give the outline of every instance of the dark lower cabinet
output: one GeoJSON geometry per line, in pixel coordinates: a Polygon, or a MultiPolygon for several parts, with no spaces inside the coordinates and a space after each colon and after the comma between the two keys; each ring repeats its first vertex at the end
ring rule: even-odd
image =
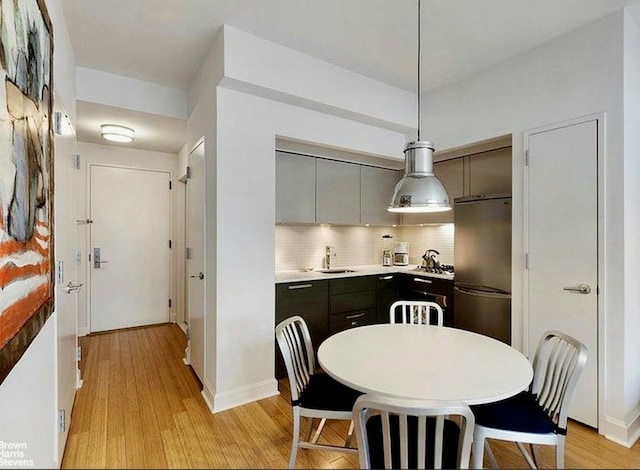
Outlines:
{"type": "MultiPolygon", "coordinates": [[[[318,346],[329,336],[328,311],[328,294],[329,280],[276,284],[275,302],[276,316],[276,325],[285,319],[295,315],[301,316],[305,321],[309,329],[312,342],[316,355],[318,346]]],[[[279,348],[276,342],[276,378],[282,378],[287,376],[286,371],[279,348]]]]}
{"type": "Polygon", "coordinates": [[[354,277],[333,279],[329,281],[329,333],[333,334],[346,329],[376,322],[376,276],[360,276],[354,277]]]}
{"type": "Polygon", "coordinates": [[[443,308],[444,314],[444,325],[452,327],[454,325],[453,318],[453,281],[451,280],[425,276],[421,276],[406,274],[402,274],[399,287],[399,295],[401,299],[408,300],[420,300],[436,302],[443,308]]]}
{"type": "MultiPolygon", "coordinates": [[[[318,347],[329,336],[343,330],[369,324],[389,322],[389,310],[392,303],[399,299],[412,300],[428,300],[438,302],[445,310],[444,326],[453,326],[453,281],[425,276],[410,275],[405,273],[387,274],[348,277],[324,280],[276,284],[276,324],[293,315],[300,315],[307,323],[316,355],[318,347]]],[[[276,344],[276,378],[286,377],[286,370],[278,347],[276,344]]]]}
{"type": "Polygon", "coordinates": [[[378,275],[376,282],[376,323],[389,323],[389,313],[390,307],[395,301],[399,299],[398,282],[399,274],[396,273],[392,274],[378,275]]]}

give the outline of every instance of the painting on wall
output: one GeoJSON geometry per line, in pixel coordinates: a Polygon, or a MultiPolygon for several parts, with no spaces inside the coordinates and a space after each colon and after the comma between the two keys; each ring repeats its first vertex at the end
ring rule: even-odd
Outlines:
{"type": "Polygon", "coordinates": [[[38,333],[53,310],[53,186],[52,163],[53,158],[52,99],[53,33],[44,0],[1,0],[0,5],[0,383],[4,380],[38,333]]]}

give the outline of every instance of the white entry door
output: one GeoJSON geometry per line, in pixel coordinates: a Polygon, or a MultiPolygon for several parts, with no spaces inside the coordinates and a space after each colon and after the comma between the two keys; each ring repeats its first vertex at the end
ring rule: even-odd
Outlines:
{"type": "Polygon", "coordinates": [[[527,143],[529,155],[528,178],[528,247],[529,261],[528,284],[528,336],[530,355],[534,352],[540,338],[547,329],[555,329],[570,335],[584,343],[588,350],[588,360],[571,400],[570,417],[594,427],[598,427],[598,172],[598,119],[590,119],[527,133],[527,143]]]}
{"type": "Polygon", "coordinates": [[[189,355],[190,363],[200,380],[204,380],[204,355],[205,322],[204,313],[205,273],[204,242],[205,194],[205,180],[204,142],[200,142],[190,154],[188,159],[189,171],[189,177],[186,188],[186,243],[188,254],[188,258],[186,266],[187,282],[187,308],[189,331],[189,355]]]}
{"type": "Polygon", "coordinates": [[[165,172],[95,165],[90,166],[90,218],[93,222],[90,226],[90,327],[93,332],[166,322],[170,321],[170,233],[171,229],[170,174],[165,172]]]}

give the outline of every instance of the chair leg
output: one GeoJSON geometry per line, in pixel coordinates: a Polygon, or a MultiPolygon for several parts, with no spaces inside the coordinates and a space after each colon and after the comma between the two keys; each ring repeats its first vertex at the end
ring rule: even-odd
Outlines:
{"type": "Polygon", "coordinates": [[[564,469],[564,456],[565,450],[564,446],[565,442],[565,438],[563,435],[556,444],[556,468],[559,469],[564,469]]]}
{"type": "Polygon", "coordinates": [[[540,466],[541,458],[540,460],[540,455],[538,447],[537,447],[532,444],[530,444],[531,452],[532,457],[535,464],[538,469],[540,466]]]}
{"type": "Polygon", "coordinates": [[[483,467],[484,446],[485,440],[484,436],[475,435],[474,438],[472,450],[472,463],[471,468],[476,469],[482,469],[483,467]]]}
{"type": "MultiPolygon", "coordinates": [[[[521,453],[527,462],[530,468],[535,469],[537,469],[537,463],[535,460],[529,453],[521,442],[516,442],[517,445],[521,453]]],[[[533,449],[533,445],[531,445],[532,450],[533,449]]]]}
{"type": "Polygon", "coordinates": [[[326,418],[322,418],[314,435],[312,440],[310,442],[315,444],[318,440],[326,422],[326,418]]]}
{"type": "Polygon", "coordinates": [[[484,445],[485,452],[486,452],[492,467],[492,468],[497,469],[499,468],[496,460],[492,450],[489,444],[488,440],[485,440],[484,445]]]}
{"type": "Polygon", "coordinates": [[[311,440],[311,436],[313,423],[314,418],[308,417],[305,424],[304,439],[308,442],[312,441],[311,440]]]}
{"type": "Polygon", "coordinates": [[[293,427],[292,444],[290,457],[288,469],[294,469],[296,460],[299,442],[300,424],[300,412],[298,407],[293,407],[293,427]]]}
{"type": "Polygon", "coordinates": [[[354,422],[355,421],[351,420],[347,436],[345,440],[345,447],[351,447],[351,443],[353,435],[354,429],[354,422]]]}

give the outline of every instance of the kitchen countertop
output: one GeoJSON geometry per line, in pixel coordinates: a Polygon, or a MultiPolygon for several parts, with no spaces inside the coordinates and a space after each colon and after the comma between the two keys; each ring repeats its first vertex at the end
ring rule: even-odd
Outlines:
{"type": "Polygon", "coordinates": [[[379,265],[336,266],[331,269],[344,269],[353,270],[353,272],[337,273],[324,273],[320,272],[320,268],[311,270],[288,270],[275,272],[275,284],[282,283],[316,280],[324,280],[371,275],[389,274],[396,273],[404,273],[416,275],[423,277],[430,277],[450,280],[454,280],[454,275],[430,273],[417,269],[418,265],[414,264],[406,266],[396,266],[386,267],[379,265]]]}

